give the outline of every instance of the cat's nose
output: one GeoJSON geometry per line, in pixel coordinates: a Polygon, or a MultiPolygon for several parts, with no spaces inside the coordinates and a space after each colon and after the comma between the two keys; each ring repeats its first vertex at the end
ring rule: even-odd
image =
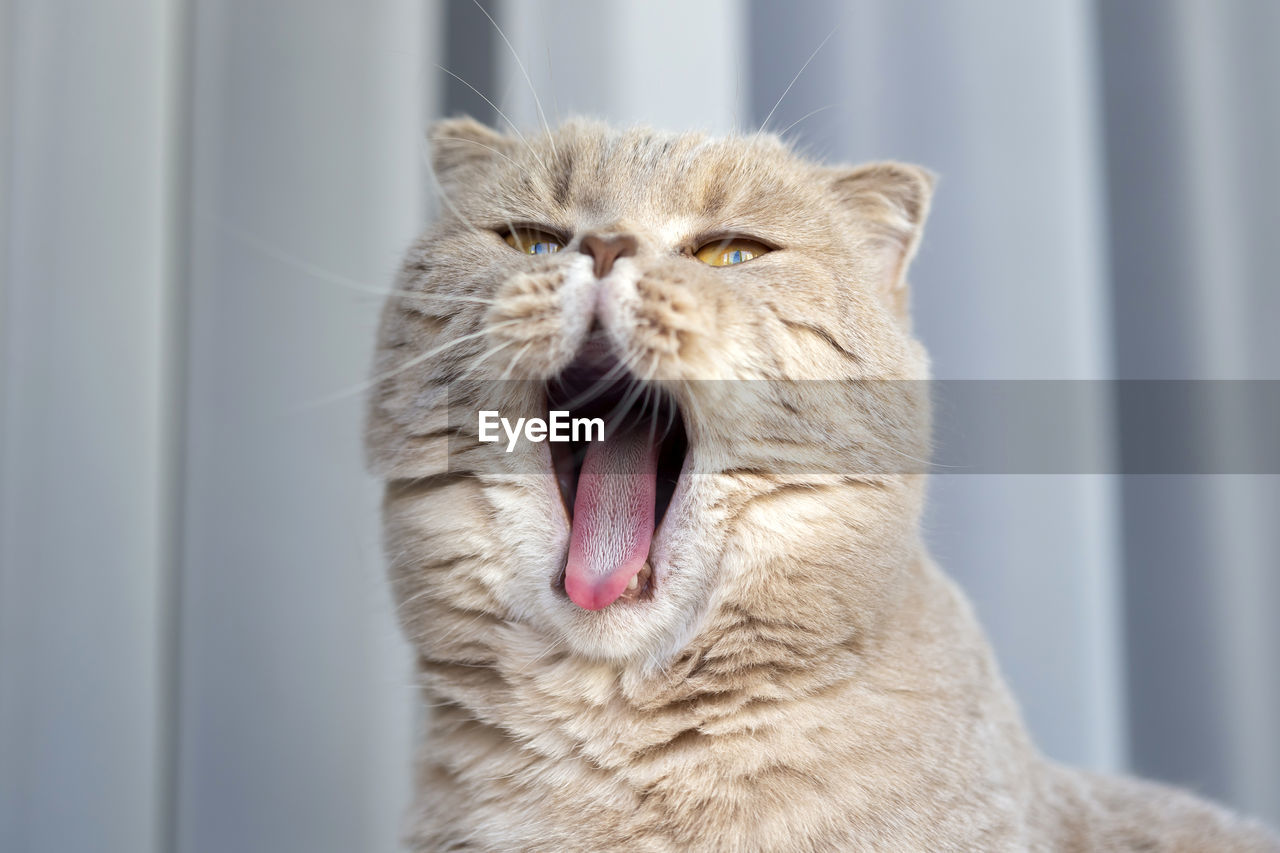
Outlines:
{"type": "Polygon", "coordinates": [[[635,256],[638,246],[636,239],[631,234],[622,234],[604,237],[590,233],[581,240],[580,251],[594,258],[594,270],[596,278],[603,278],[608,275],[617,259],[621,257],[635,256]]]}

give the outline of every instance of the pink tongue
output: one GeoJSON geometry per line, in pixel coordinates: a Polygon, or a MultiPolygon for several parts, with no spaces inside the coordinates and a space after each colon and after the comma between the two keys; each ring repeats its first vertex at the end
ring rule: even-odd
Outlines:
{"type": "Polygon", "coordinates": [[[597,610],[606,607],[619,597],[647,558],[653,534],[658,456],[656,443],[650,443],[647,429],[627,429],[588,445],[578,482],[564,587],[572,600],[584,609],[597,610]]]}

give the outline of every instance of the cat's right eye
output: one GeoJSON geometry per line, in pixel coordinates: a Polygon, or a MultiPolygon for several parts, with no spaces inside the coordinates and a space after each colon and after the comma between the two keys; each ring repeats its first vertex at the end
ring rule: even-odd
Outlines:
{"type": "Polygon", "coordinates": [[[770,247],[759,241],[748,238],[730,236],[711,241],[696,250],[693,256],[707,265],[719,267],[736,265],[753,259],[771,251],[770,247]]]}
{"type": "Polygon", "coordinates": [[[527,254],[546,254],[560,251],[563,247],[562,238],[558,235],[540,229],[529,227],[517,227],[508,231],[503,235],[506,242],[514,248],[527,254]]]}

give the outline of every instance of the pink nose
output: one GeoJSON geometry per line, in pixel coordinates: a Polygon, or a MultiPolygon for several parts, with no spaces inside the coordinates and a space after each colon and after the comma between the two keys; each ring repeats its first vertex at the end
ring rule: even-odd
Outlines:
{"type": "Polygon", "coordinates": [[[603,278],[609,274],[615,261],[620,257],[635,256],[637,249],[637,240],[629,234],[623,234],[606,237],[591,234],[584,237],[581,242],[580,251],[594,258],[594,270],[596,278],[603,278]]]}

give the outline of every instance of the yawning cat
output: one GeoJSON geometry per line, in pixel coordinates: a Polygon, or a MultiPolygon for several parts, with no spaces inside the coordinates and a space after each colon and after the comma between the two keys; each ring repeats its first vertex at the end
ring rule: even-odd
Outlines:
{"type": "Polygon", "coordinates": [[[540,137],[507,136],[464,118],[432,128],[433,166],[444,204],[440,219],[411,249],[381,325],[368,430],[370,464],[385,481],[385,542],[401,623],[414,648],[429,717],[420,754],[408,842],[421,851],[1278,851],[1280,844],[1262,828],[1175,790],[1053,766],[1032,747],[967,601],[926,555],[919,534],[927,439],[926,354],[910,332],[905,274],[929,207],[932,179],[923,169],[892,163],[830,168],[802,160],[773,136],[672,135],[576,121],[540,137]],[[609,429],[596,441],[480,441],[481,409],[515,422],[564,409],[607,420],[609,429]]]}

